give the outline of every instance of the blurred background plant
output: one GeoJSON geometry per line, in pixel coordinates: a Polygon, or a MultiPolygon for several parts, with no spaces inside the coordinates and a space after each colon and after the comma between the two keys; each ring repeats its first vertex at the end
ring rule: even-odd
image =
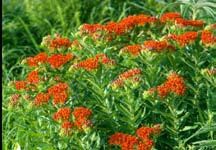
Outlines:
{"type": "Polygon", "coordinates": [[[215,15],[216,17],[216,10],[215,12],[216,6],[216,1],[214,0],[178,0],[174,2],[167,5],[167,6],[163,8],[163,11],[161,11],[162,14],[164,10],[166,10],[168,8],[176,8],[177,5],[177,8],[180,8],[180,11],[183,17],[195,19],[202,19],[208,22],[215,22],[216,20],[215,15]]]}

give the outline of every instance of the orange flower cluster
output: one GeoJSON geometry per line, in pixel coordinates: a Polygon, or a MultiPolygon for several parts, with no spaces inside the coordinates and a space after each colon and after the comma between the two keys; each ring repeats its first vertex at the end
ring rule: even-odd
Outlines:
{"type": "Polygon", "coordinates": [[[48,62],[51,66],[53,68],[59,68],[63,65],[69,61],[73,58],[73,55],[71,54],[65,54],[67,55],[59,54],[55,54],[53,55],[48,58],[48,62]]]}
{"type": "Polygon", "coordinates": [[[103,30],[104,26],[103,28],[103,25],[99,24],[86,24],[82,25],[82,26],[81,30],[86,33],[92,34],[100,30],[103,30]]]}
{"type": "Polygon", "coordinates": [[[95,57],[97,60],[103,64],[114,64],[114,61],[108,58],[105,54],[101,53],[99,55],[98,53],[95,57]]]}
{"type": "Polygon", "coordinates": [[[153,17],[146,15],[141,14],[139,15],[129,16],[125,18],[118,22],[109,22],[105,25],[97,24],[91,24],[93,25],[88,24],[84,24],[81,29],[83,32],[92,34],[98,31],[104,31],[108,33],[113,33],[117,35],[121,35],[125,33],[129,30],[133,28],[138,25],[145,25],[147,23],[152,23],[158,20],[154,17],[153,17]]]}
{"type": "Polygon", "coordinates": [[[92,111],[90,109],[83,107],[76,107],[73,112],[73,116],[75,117],[75,123],[74,123],[77,128],[78,126],[78,129],[83,129],[85,127],[89,126],[91,123],[89,119],[90,115],[91,117],[92,111]]]}
{"type": "Polygon", "coordinates": [[[37,84],[39,82],[39,78],[38,71],[34,71],[30,72],[27,76],[27,81],[31,84],[37,84]]]}
{"type": "Polygon", "coordinates": [[[119,79],[123,79],[121,80],[126,79],[127,79],[136,75],[141,74],[141,69],[135,68],[136,69],[131,69],[119,75],[119,79]]]}
{"type": "Polygon", "coordinates": [[[89,71],[93,70],[98,68],[98,60],[97,59],[93,57],[94,58],[89,58],[85,60],[78,63],[79,64],[74,65],[75,68],[82,68],[89,71]]]}
{"type": "MultiPolygon", "coordinates": [[[[112,21],[104,25],[98,24],[85,24],[81,27],[81,31],[85,33],[87,33],[94,36],[95,33],[99,31],[104,31],[107,33],[113,33],[117,35],[121,35],[134,28],[135,26],[144,25],[147,23],[153,23],[159,20],[157,18],[150,16],[142,14],[138,15],[135,15],[124,18],[118,22],[114,22],[112,21]]],[[[179,25],[185,26],[202,27],[204,24],[205,23],[201,20],[191,20],[183,19],[181,15],[182,14],[180,14],[176,12],[170,12],[168,13],[164,13],[159,19],[162,23],[164,23],[168,21],[172,21],[179,25]]]]}
{"type": "Polygon", "coordinates": [[[181,18],[177,18],[176,20],[176,24],[183,26],[189,26],[198,27],[202,27],[204,24],[205,23],[201,20],[188,20],[181,18]]]}
{"type": "Polygon", "coordinates": [[[109,144],[112,145],[117,145],[121,146],[121,149],[124,150],[133,150],[138,143],[138,138],[135,136],[130,135],[128,134],[120,133],[116,133],[112,135],[109,140],[109,144]]]}
{"type": "Polygon", "coordinates": [[[138,25],[145,25],[147,23],[151,23],[156,21],[157,19],[153,17],[141,14],[142,15],[139,15],[129,16],[123,19],[119,22],[118,23],[114,22],[110,22],[106,24],[104,28],[105,28],[106,31],[108,31],[108,33],[114,33],[118,35],[120,35],[124,34],[124,33],[138,25]]]}
{"type": "Polygon", "coordinates": [[[173,73],[169,75],[167,79],[164,83],[160,85],[155,88],[151,88],[149,92],[152,93],[156,91],[161,98],[165,97],[171,92],[176,94],[180,96],[185,94],[186,89],[186,85],[185,87],[184,79],[182,77],[175,73],[173,73]]]}
{"type": "Polygon", "coordinates": [[[65,108],[61,108],[53,115],[53,119],[56,121],[69,121],[71,116],[71,109],[67,107],[63,107],[65,108]]]}
{"type": "Polygon", "coordinates": [[[117,145],[121,146],[121,149],[124,150],[132,150],[136,149],[141,150],[151,150],[154,144],[154,142],[149,138],[151,138],[150,136],[154,134],[159,134],[160,132],[160,125],[157,125],[151,128],[149,127],[142,127],[138,129],[137,130],[136,132],[137,136],[129,135],[130,134],[118,133],[118,132],[110,136],[109,141],[108,141],[110,145],[117,145]]]}
{"type": "Polygon", "coordinates": [[[25,81],[15,81],[14,85],[15,83],[15,88],[18,90],[26,89],[27,87],[27,82],[25,81]]]}
{"type": "Polygon", "coordinates": [[[127,24],[127,26],[132,27],[136,26],[137,25],[145,25],[147,23],[153,23],[157,21],[157,19],[158,18],[147,15],[141,14],[139,15],[129,16],[122,20],[121,23],[123,24],[127,24]]]}
{"type": "Polygon", "coordinates": [[[27,58],[27,62],[28,66],[33,67],[39,66],[37,65],[39,64],[46,63],[48,62],[51,66],[53,68],[58,68],[60,67],[69,61],[74,57],[72,54],[65,54],[67,55],[61,54],[54,54],[49,57],[48,56],[46,53],[39,53],[39,54],[33,57],[31,57],[27,58]]]}
{"type": "Polygon", "coordinates": [[[186,91],[186,87],[184,81],[184,79],[182,77],[175,73],[173,73],[169,75],[165,84],[167,85],[168,88],[169,86],[170,91],[178,95],[184,95],[185,91],[186,91]]]}
{"type": "Polygon", "coordinates": [[[69,39],[67,38],[63,38],[59,36],[56,37],[50,41],[50,46],[48,46],[52,49],[65,48],[69,48],[71,45],[71,43],[69,39]]]}
{"type": "Polygon", "coordinates": [[[71,46],[72,42],[71,43],[70,39],[61,37],[59,34],[55,34],[55,37],[53,38],[52,39],[50,35],[44,37],[42,43],[42,45],[44,45],[48,47],[52,50],[62,48],[69,48],[71,46]]]}
{"type": "Polygon", "coordinates": [[[33,71],[31,72],[27,75],[27,76],[25,80],[20,81],[16,81],[15,80],[14,85],[17,90],[23,90],[21,89],[28,90],[33,90],[37,87],[33,86],[35,85],[40,81],[38,73],[38,71],[33,71]]]}
{"type": "Polygon", "coordinates": [[[162,52],[164,50],[170,49],[174,50],[174,47],[168,44],[167,41],[161,41],[147,40],[149,41],[145,41],[143,45],[144,47],[145,48],[149,50],[152,50],[158,52],[162,52]]]}
{"type": "Polygon", "coordinates": [[[110,59],[104,54],[97,54],[95,57],[89,58],[83,61],[79,62],[79,63],[74,65],[75,68],[82,68],[89,71],[93,70],[98,68],[99,64],[99,63],[104,64],[114,64],[114,61],[110,59]]]}
{"type": "Polygon", "coordinates": [[[48,92],[50,96],[53,96],[53,103],[56,104],[61,104],[65,103],[68,97],[67,91],[69,87],[66,83],[59,83],[53,86],[48,89],[48,92]]]}
{"type": "Polygon", "coordinates": [[[27,62],[28,66],[33,67],[39,66],[37,65],[40,63],[45,63],[47,61],[47,57],[48,57],[46,53],[42,52],[44,53],[40,53],[33,57],[29,57],[27,58],[27,62]]]}
{"type": "Polygon", "coordinates": [[[162,84],[162,85],[157,86],[155,90],[156,90],[158,94],[161,98],[165,97],[169,94],[170,90],[168,86],[166,84],[162,84]]]}
{"type": "Polygon", "coordinates": [[[165,22],[170,21],[174,21],[178,18],[182,18],[181,14],[180,14],[176,12],[167,12],[169,13],[165,13],[160,17],[160,21],[164,23],[165,22]]]}
{"type": "Polygon", "coordinates": [[[122,24],[114,22],[109,22],[104,26],[106,27],[104,27],[107,32],[110,33],[115,33],[117,35],[121,35],[125,33],[126,31],[126,26],[122,24]]]}
{"type": "Polygon", "coordinates": [[[44,104],[47,104],[50,98],[50,95],[47,93],[38,93],[35,98],[33,104],[36,106],[40,106],[44,104]]]}
{"type": "Polygon", "coordinates": [[[69,133],[71,130],[71,128],[75,127],[80,130],[83,129],[91,124],[89,118],[92,113],[93,112],[89,109],[84,107],[76,107],[73,112],[72,111],[70,108],[66,107],[62,108],[61,108],[53,115],[53,119],[56,121],[61,121],[62,123],[61,127],[63,130],[65,134],[69,134],[69,133]],[[74,115],[75,121],[70,121],[71,115],[72,114],[74,115]]]}
{"type": "Polygon", "coordinates": [[[141,69],[135,68],[133,69],[131,69],[119,75],[117,79],[112,82],[112,85],[118,87],[122,86],[125,82],[125,81],[130,79],[131,80],[136,81],[138,80],[137,76],[141,74],[141,69]]]}
{"type": "Polygon", "coordinates": [[[152,148],[154,144],[153,140],[150,139],[151,135],[154,134],[159,134],[161,132],[160,125],[155,125],[155,126],[151,128],[149,127],[142,127],[138,129],[137,129],[136,133],[139,138],[140,138],[142,142],[139,143],[138,148],[140,150],[151,150],[151,148],[152,148]]]}
{"type": "Polygon", "coordinates": [[[131,45],[127,46],[122,49],[123,52],[127,52],[135,56],[139,55],[140,51],[141,53],[142,47],[143,46],[136,44],[138,45],[131,45]]]}
{"type": "Polygon", "coordinates": [[[186,32],[180,35],[171,34],[171,35],[167,37],[171,39],[172,39],[176,41],[177,41],[180,46],[184,46],[190,43],[195,41],[198,35],[198,33],[193,31],[188,31],[190,32],[186,32]]]}
{"type": "Polygon", "coordinates": [[[74,126],[74,124],[73,123],[69,121],[66,121],[62,123],[61,127],[63,130],[64,134],[69,135],[71,130],[74,126]]]}
{"type": "Polygon", "coordinates": [[[160,21],[164,23],[168,21],[170,21],[174,22],[178,25],[185,26],[202,27],[204,24],[205,23],[201,20],[189,20],[182,18],[181,14],[174,12],[167,12],[169,13],[165,13],[160,17],[160,21]]]}
{"type": "Polygon", "coordinates": [[[202,43],[206,45],[212,45],[216,44],[216,36],[213,35],[213,33],[207,30],[203,30],[205,31],[202,31],[201,38],[202,43]]]}

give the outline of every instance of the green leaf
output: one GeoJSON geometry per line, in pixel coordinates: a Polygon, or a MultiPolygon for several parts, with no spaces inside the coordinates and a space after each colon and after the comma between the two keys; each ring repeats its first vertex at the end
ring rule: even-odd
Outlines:
{"type": "Polygon", "coordinates": [[[204,133],[216,131],[216,124],[211,126],[206,126],[201,128],[196,132],[186,139],[185,138],[185,142],[186,142],[191,139],[199,135],[204,133]]]}
{"type": "Polygon", "coordinates": [[[216,140],[201,140],[203,141],[198,141],[191,143],[197,147],[207,147],[216,148],[216,140]]]}

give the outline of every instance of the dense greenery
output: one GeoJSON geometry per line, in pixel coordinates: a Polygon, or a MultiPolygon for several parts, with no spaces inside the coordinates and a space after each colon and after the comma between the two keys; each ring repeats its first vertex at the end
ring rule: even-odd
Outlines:
{"type": "MultiPolygon", "coordinates": [[[[135,135],[136,129],[142,126],[152,126],[159,123],[162,131],[155,139],[155,149],[161,150],[165,149],[190,150],[210,150],[216,148],[216,107],[215,103],[216,95],[216,77],[208,71],[215,68],[216,63],[215,46],[207,46],[203,44],[200,36],[201,32],[216,22],[216,2],[211,0],[131,0],[17,0],[3,0],[3,44],[2,48],[3,54],[3,84],[3,117],[2,121],[3,127],[3,149],[41,149],[51,150],[56,149],[94,150],[101,149],[118,149],[118,146],[109,146],[108,141],[109,137],[116,132],[121,132],[126,134],[135,135]],[[172,11],[179,12],[185,19],[200,19],[205,21],[205,26],[201,28],[176,28],[175,26],[149,25],[135,27],[131,32],[118,36],[110,41],[106,39],[106,34],[100,39],[94,39],[91,35],[81,34],[82,29],[80,26],[85,23],[93,24],[97,23],[105,25],[109,21],[118,22],[129,15],[144,14],[159,17],[164,13],[172,11]],[[56,32],[72,41],[77,40],[81,46],[66,49],[63,53],[70,53],[76,56],[73,60],[66,64],[61,68],[54,69],[46,64],[36,68],[40,75],[48,79],[40,84],[35,91],[21,91],[14,88],[13,81],[27,79],[28,73],[34,70],[26,64],[25,57],[34,56],[41,52],[46,52],[50,58],[53,54],[50,50],[49,45],[41,45],[42,38],[50,33],[54,40],[56,32]],[[140,45],[149,40],[162,41],[169,33],[176,34],[182,34],[191,30],[199,32],[198,38],[187,46],[181,47],[176,42],[168,41],[176,48],[175,52],[166,51],[161,53],[143,52],[138,56],[134,57],[121,51],[124,46],[136,44],[140,45]],[[73,110],[79,106],[84,106],[92,110],[92,128],[88,128],[85,132],[73,131],[69,138],[59,133],[60,124],[53,120],[52,115],[62,107],[68,106],[73,110]],[[70,90],[67,103],[53,107],[51,103],[45,106],[37,107],[31,105],[36,96],[40,92],[45,92],[58,82],[54,79],[57,74],[61,81],[67,83],[70,90]],[[185,80],[186,92],[181,96],[171,93],[166,98],[162,98],[156,94],[149,95],[149,89],[162,85],[168,78],[173,71],[185,80]],[[73,69],[73,65],[89,58],[95,57],[98,53],[103,53],[114,61],[116,65],[111,66],[99,65],[97,69],[91,71],[83,69],[73,69]],[[120,74],[134,68],[142,69],[138,83],[131,84],[130,81],[120,88],[114,88],[110,85],[120,74]],[[12,94],[22,94],[19,105],[11,107],[10,102],[12,94]],[[25,95],[30,95],[30,101],[26,101],[25,95]]],[[[53,53],[62,53],[58,51],[53,53]]],[[[211,32],[215,34],[215,30],[211,32]]]]}

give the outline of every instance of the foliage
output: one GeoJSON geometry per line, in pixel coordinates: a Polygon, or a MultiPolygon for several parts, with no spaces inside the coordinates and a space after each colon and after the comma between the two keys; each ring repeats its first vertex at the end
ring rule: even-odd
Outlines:
{"type": "Polygon", "coordinates": [[[3,24],[3,38],[7,44],[3,45],[3,59],[7,60],[3,65],[5,83],[3,83],[3,131],[3,149],[78,149],[94,150],[99,149],[129,149],[130,145],[135,149],[162,149],[166,150],[175,149],[191,150],[200,149],[215,149],[216,133],[216,111],[215,98],[216,86],[215,73],[216,25],[210,23],[214,22],[214,2],[194,1],[175,1],[165,7],[166,1],[156,2],[152,0],[144,1],[115,1],[107,0],[102,2],[98,1],[67,1],[68,5],[65,6],[64,1],[43,1],[45,5],[41,5],[41,1],[26,1],[20,1],[20,5],[13,1],[5,1],[4,12],[9,12],[14,7],[14,12],[22,14],[18,18],[14,15],[3,14],[4,19],[3,24]],[[173,9],[182,13],[164,13],[173,9]],[[31,49],[21,50],[23,45],[28,45],[31,49]],[[144,13],[148,15],[141,15],[127,16],[131,14],[137,14],[144,13]],[[208,14],[209,18],[203,18],[204,14],[208,14]],[[200,20],[189,20],[194,19],[206,19],[204,22],[200,20]],[[13,38],[7,37],[10,32],[13,38]],[[146,7],[155,5],[159,7],[146,7]],[[92,24],[81,24],[87,22],[92,24]],[[54,33],[61,32],[61,35],[54,33]],[[107,22],[111,20],[117,22],[107,22]]]}

